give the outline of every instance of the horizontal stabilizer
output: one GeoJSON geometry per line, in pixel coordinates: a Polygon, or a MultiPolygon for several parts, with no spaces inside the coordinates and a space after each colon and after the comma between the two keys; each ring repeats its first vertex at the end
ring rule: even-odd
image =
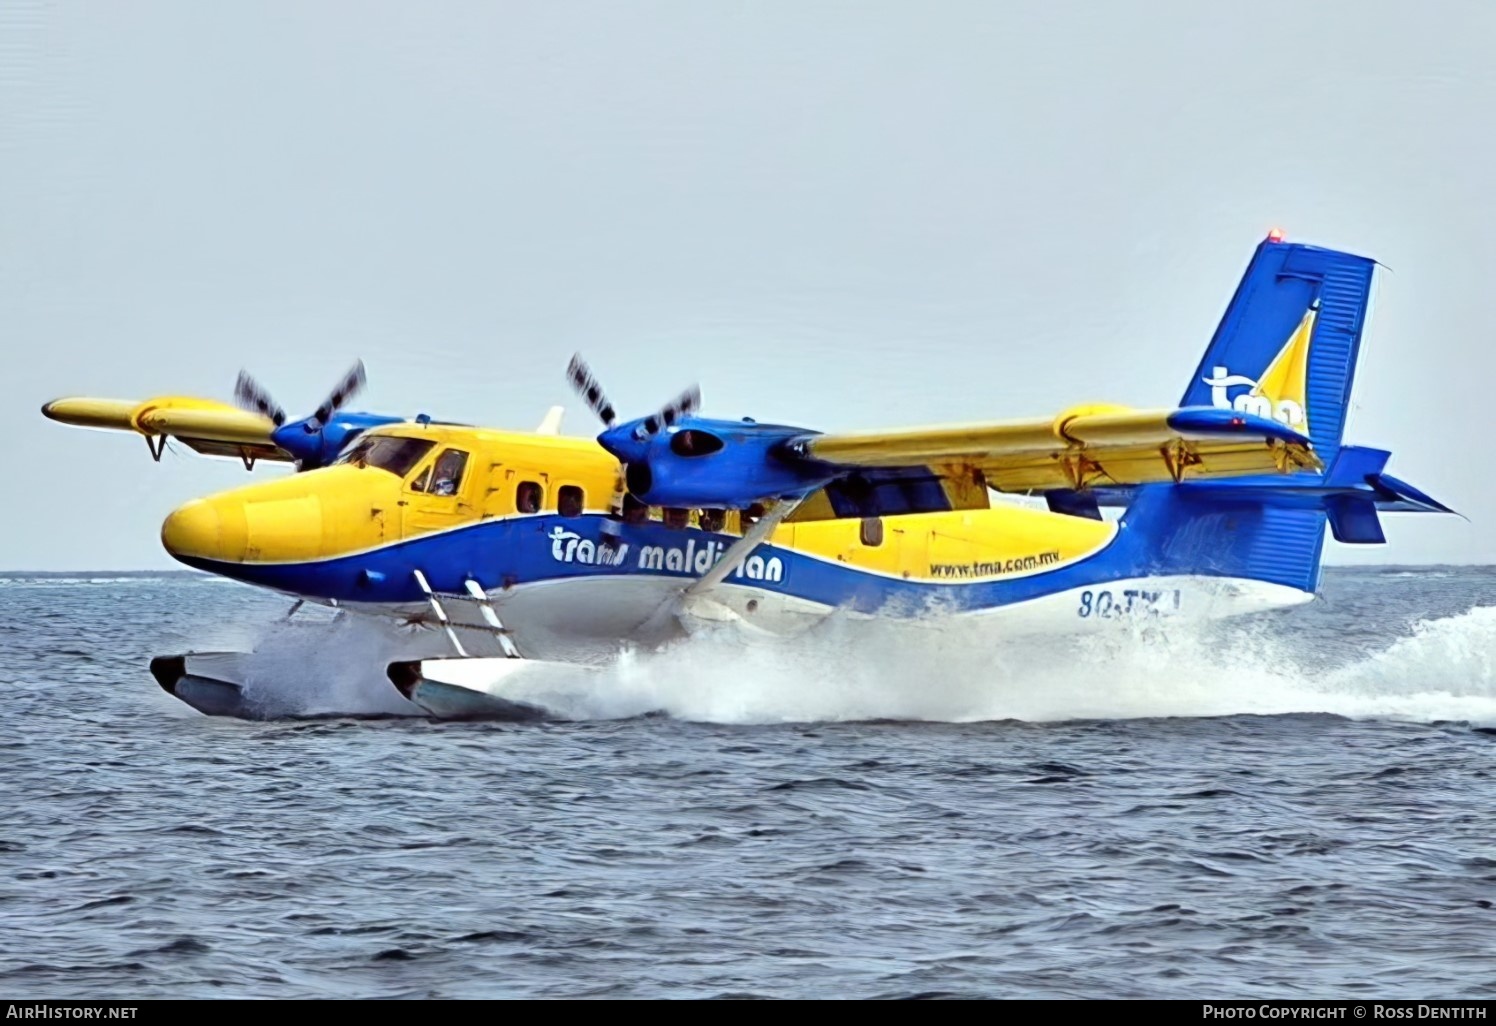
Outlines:
{"type": "MultiPolygon", "coordinates": [[[[1238,505],[1246,501],[1271,509],[1320,510],[1327,514],[1335,540],[1355,544],[1380,544],[1386,540],[1378,515],[1387,512],[1455,513],[1449,507],[1403,481],[1381,472],[1390,458],[1388,451],[1345,445],[1339,449],[1332,465],[1324,474],[1200,482],[1185,485],[1181,492],[1197,504],[1238,505]]],[[[1133,498],[1128,489],[1102,490],[1099,497],[1103,505],[1124,504],[1133,498]]]]}
{"type": "Polygon", "coordinates": [[[1461,514],[1418,489],[1390,475],[1374,474],[1368,482],[1380,493],[1377,502],[1378,509],[1391,512],[1425,512],[1461,514]]]}
{"type": "Polygon", "coordinates": [[[1387,451],[1358,446],[1344,446],[1338,452],[1334,462],[1325,476],[1322,487],[1333,489],[1370,489],[1376,508],[1385,512],[1417,512],[1456,513],[1452,509],[1413,486],[1383,472],[1391,454],[1387,451]]]}
{"type": "Polygon", "coordinates": [[[1390,458],[1390,452],[1358,446],[1345,446],[1336,455],[1335,459],[1323,476],[1319,486],[1329,488],[1356,488],[1366,485],[1375,477],[1381,474],[1390,458]]]}

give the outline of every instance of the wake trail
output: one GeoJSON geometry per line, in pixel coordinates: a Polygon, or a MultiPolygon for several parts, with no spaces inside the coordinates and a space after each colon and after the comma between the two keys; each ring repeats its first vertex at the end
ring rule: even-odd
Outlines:
{"type": "Polygon", "coordinates": [[[1294,634],[1271,634],[1264,627],[1210,628],[1178,624],[1100,636],[1002,639],[996,630],[964,625],[911,627],[843,620],[801,637],[771,644],[747,644],[721,637],[698,637],[663,653],[626,654],[597,679],[578,680],[576,689],[520,682],[512,697],[542,705],[569,718],[614,718],[659,711],[684,720],[738,724],[886,719],[952,722],[1007,720],[1050,722],[1069,720],[1325,713],[1349,717],[1496,724],[1496,607],[1481,607],[1453,617],[1419,622],[1410,636],[1347,664],[1331,668],[1307,665],[1296,652],[1294,634]]]}
{"type": "MultiPolygon", "coordinates": [[[[515,677],[505,697],[542,706],[561,719],[618,719],[657,713],[688,721],[740,724],[883,720],[950,722],[1118,719],[1321,713],[1349,717],[1496,725],[1496,607],[1477,607],[1459,615],[1417,622],[1408,636],[1338,663],[1313,662],[1313,648],[1325,643],[1287,618],[1238,626],[1160,623],[1091,636],[1005,638],[1000,626],[939,619],[913,624],[834,617],[802,636],[774,641],[746,641],[733,633],[695,636],[659,652],[625,651],[600,671],[555,672],[515,677]]],[[[338,622],[278,624],[243,638],[257,654],[244,694],[265,719],[337,715],[420,715],[419,711],[396,693],[384,673],[388,661],[412,657],[412,637],[351,616],[338,622]]],[[[417,639],[426,656],[447,655],[440,635],[417,639]]]]}

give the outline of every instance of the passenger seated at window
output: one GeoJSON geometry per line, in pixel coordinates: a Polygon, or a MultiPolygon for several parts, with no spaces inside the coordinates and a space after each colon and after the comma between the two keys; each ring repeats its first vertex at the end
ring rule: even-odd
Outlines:
{"type": "Polygon", "coordinates": [[[689,526],[690,510],[682,508],[664,508],[663,513],[663,520],[666,526],[675,529],[684,529],[689,526]]]}
{"type": "Polygon", "coordinates": [[[516,511],[523,514],[536,513],[540,511],[543,498],[543,489],[539,483],[531,481],[523,481],[516,487],[516,511]]]}

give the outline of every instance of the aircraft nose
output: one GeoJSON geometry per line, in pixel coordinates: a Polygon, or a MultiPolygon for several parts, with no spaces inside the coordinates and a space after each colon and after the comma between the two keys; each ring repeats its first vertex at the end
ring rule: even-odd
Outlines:
{"type": "Polygon", "coordinates": [[[202,500],[195,500],[184,505],[171,513],[163,524],[161,535],[163,545],[172,556],[180,560],[205,559],[221,560],[234,558],[227,550],[223,519],[215,504],[202,500]]]}

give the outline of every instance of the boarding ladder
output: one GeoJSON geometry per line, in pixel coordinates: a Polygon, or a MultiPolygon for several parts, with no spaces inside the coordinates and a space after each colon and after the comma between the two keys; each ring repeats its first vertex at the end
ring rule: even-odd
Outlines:
{"type": "Polygon", "coordinates": [[[419,569],[413,569],[414,579],[426,597],[437,621],[446,633],[457,655],[468,659],[470,655],[457,635],[457,629],[476,631],[496,640],[505,658],[522,658],[508,630],[502,623],[487,594],[479,583],[471,578],[464,580],[464,593],[439,593],[433,589],[424,573],[419,569]],[[464,603],[476,606],[481,615],[481,624],[454,619],[448,614],[445,604],[464,603]]]}

